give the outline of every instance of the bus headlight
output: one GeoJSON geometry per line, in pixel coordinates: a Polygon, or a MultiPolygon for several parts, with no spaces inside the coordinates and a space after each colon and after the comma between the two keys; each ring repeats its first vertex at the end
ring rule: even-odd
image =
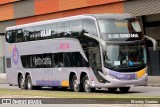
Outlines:
{"type": "Polygon", "coordinates": [[[112,79],[116,79],[117,78],[111,75],[107,74],[106,76],[112,79]]]}

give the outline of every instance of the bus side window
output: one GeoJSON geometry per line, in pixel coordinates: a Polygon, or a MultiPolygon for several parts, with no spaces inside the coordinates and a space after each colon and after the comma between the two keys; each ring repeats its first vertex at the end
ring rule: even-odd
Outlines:
{"type": "Polygon", "coordinates": [[[71,35],[70,30],[70,23],[68,22],[63,22],[58,24],[58,29],[60,30],[58,30],[60,34],[60,37],[69,37],[71,35]]]}
{"type": "Polygon", "coordinates": [[[46,30],[51,30],[51,36],[49,36],[49,39],[56,38],[57,34],[57,23],[52,23],[54,24],[50,24],[46,25],[46,30]]]}
{"type": "Polygon", "coordinates": [[[72,53],[74,57],[74,62],[73,62],[75,67],[86,67],[88,65],[86,61],[81,54],[82,53],[77,52],[73,52],[75,53],[72,53]]]}
{"type": "Polygon", "coordinates": [[[6,64],[7,68],[11,68],[11,58],[6,58],[6,64]]]}
{"type": "Polygon", "coordinates": [[[28,64],[29,68],[34,68],[35,67],[36,69],[36,65],[33,65],[36,63],[34,62],[33,61],[34,56],[32,55],[30,55],[30,57],[29,55],[27,59],[30,59],[28,60],[29,62],[29,66],[28,64]]]}
{"type": "Polygon", "coordinates": [[[25,41],[30,41],[34,40],[33,37],[34,39],[34,34],[35,30],[34,32],[34,27],[29,27],[31,28],[24,28],[24,35],[25,41]]]}
{"type": "Polygon", "coordinates": [[[11,36],[12,40],[12,43],[16,43],[17,42],[16,31],[17,30],[13,30],[12,33],[12,38],[11,36]]]}
{"type": "Polygon", "coordinates": [[[30,66],[30,61],[31,57],[30,59],[31,56],[23,55],[25,56],[21,56],[22,67],[23,66],[25,68],[32,68],[32,66],[30,66]]]}
{"type": "Polygon", "coordinates": [[[14,30],[10,30],[12,31],[7,31],[7,33],[6,37],[7,35],[6,40],[10,43],[15,43],[16,41],[16,31],[14,30]]]}
{"type": "Polygon", "coordinates": [[[97,32],[96,28],[95,21],[91,19],[84,19],[83,22],[83,31],[94,35],[98,35],[97,32]]]}
{"type": "Polygon", "coordinates": [[[54,63],[53,67],[58,67],[58,59],[59,61],[58,57],[58,53],[54,53],[53,56],[53,62],[51,63],[54,63]]]}
{"type": "Polygon", "coordinates": [[[42,56],[44,61],[43,66],[43,68],[51,68],[53,64],[51,63],[53,63],[52,58],[52,54],[48,53],[47,54],[43,54],[42,56]]]}
{"type": "Polygon", "coordinates": [[[16,37],[17,35],[17,42],[23,42],[24,40],[23,32],[22,29],[19,29],[15,32],[17,32],[16,35],[17,33],[16,37]]]}
{"type": "Polygon", "coordinates": [[[64,53],[64,66],[67,67],[71,67],[70,62],[70,57],[71,59],[70,53],[64,53]]]}
{"type": "Polygon", "coordinates": [[[60,25],[59,24],[61,23],[54,23],[54,26],[57,26],[55,27],[54,38],[60,38],[60,28],[59,30],[60,25]]]}
{"type": "Polygon", "coordinates": [[[100,54],[99,43],[96,41],[92,39],[89,39],[88,37],[88,44],[87,49],[89,56],[89,66],[91,66],[92,67],[94,71],[100,70],[101,68],[101,61],[100,54]]]}
{"type": "Polygon", "coordinates": [[[24,29],[23,30],[23,34],[24,42],[28,41],[29,39],[29,31],[24,29]]]}
{"type": "Polygon", "coordinates": [[[70,66],[71,67],[76,67],[77,66],[76,63],[75,58],[76,60],[74,52],[70,52],[68,53],[67,54],[69,60],[70,66]]]}
{"type": "Polygon", "coordinates": [[[72,21],[70,24],[70,27],[71,31],[70,29],[71,35],[71,36],[75,37],[80,36],[80,35],[82,31],[82,21],[80,20],[74,20],[76,21],[72,21]]]}
{"type": "Polygon", "coordinates": [[[12,35],[12,31],[7,31],[6,34],[6,42],[10,43],[11,39],[10,41],[12,35]]]}
{"type": "Polygon", "coordinates": [[[43,39],[48,39],[48,36],[45,36],[46,33],[46,28],[45,28],[46,26],[45,25],[37,26],[35,27],[34,38],[35,40],[43,40],[43,39]],[[42,33],[42,32],[44,32],[42,33]],[[41,34],[42,34],[42,35],[41,34]]]}
{"type": "Polygon", "coordinates": [[[58,67],[64,67],[64,54],[63,53],[59,53],[58,63],[58,67]]]}

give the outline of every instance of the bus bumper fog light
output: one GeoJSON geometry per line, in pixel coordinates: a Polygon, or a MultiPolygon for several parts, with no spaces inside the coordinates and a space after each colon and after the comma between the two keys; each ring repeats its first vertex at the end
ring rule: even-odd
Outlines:
{"type": "Polygon", "coordinates": [[[92,81],[91,84],[93,86],[95,86],[95,81],[92,81]]]}

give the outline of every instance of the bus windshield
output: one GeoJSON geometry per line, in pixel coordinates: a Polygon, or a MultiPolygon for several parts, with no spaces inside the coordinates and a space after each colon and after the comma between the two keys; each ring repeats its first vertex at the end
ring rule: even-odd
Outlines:
{"type": "Polygon", "coordinates": [[[126,40],[124,41],[130,40],[141,39],[143,35],[142,34],[142,30],[139,23],[137,19],[133,19],[131,20],[99,20],[98,22],[100,30],[101,37],[105,40],[113,40],[111,41],[116,40],[114,41],[126,40]]]}
{"type": "Polygon", "coordinates": [[[105,67],[113,69],[113,70],[130,68],[138,68],[146,65],[147,61],[146,51],[145,44],[129,44],[125,45],[107,45],[107,51],[104,56],[104,63],[105,67]]]}

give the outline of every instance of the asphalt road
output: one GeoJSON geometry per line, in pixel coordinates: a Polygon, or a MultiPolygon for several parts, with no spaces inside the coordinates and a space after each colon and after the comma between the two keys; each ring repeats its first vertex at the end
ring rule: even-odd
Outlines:
{"type": "MultiPolygon", "coordinates": [[[[85,104],[81,105],[81,104],[56,104],[52,105],[45,105],[45,107],[52,107],[50,106],[55,107],[80,107],[84,106],[82,107],[125,107],[123,106],[128,107],[160,107],[160,104],[144,104],[146,105],[142,104],[85,104]]],[[[154,97],[158,96],[156,97],[160,97],[160,87],[132,87],[128,93],[125,93],[125,96],[126,94],[130,95],[145,96],[154,97]]],[[[16,86],[10,86],[7,84],[0,84],[0,88],[11,89],[17,89],[21,90],[16,86]]],[[[105,93],[103,94],[109,93],[107,89],[102,89],[100,90],[95,91],[98,93],[105,93]]],[[[43,106],[44,107],[44,105],[24,105],[24,107],[39,107],[43,106]]],[[[0,105],[0,107],[10,107],[10,105],[0,105]]],[[[43,90],[42,88],[42,92],[44,89],[44,91],[48,90],[49,91],[52,89],[48,88],[44,88],[43,90]]],[[[112,94],[121,94],[123,95],[124,93],[121,93],[118,91],[115,93],[112,94]]],[[[12,105],[12,107],[15,107],[13,106],[17,107],[22,105],[12,105]]],[[[68,91],[70,90],[65,90],[68,91]]]]}
{"type": "MultiPolygon", "coordinates": [[[[131,87],[130,91],[127,93],[120,93],[120,92],[118,89],[116,93],[112,93],[115,94],[121,94],[124,95],[122,94],[128,95],[126,94],[132,95],[143,96],[156,97],[160,97],[160,87],[155,87],[147,86],[141,87],[143,86],[139,87],[131,87]]],[[[13,89],[19,89],[18,86],[10,86],[7,84],[0,84],[0,88],[13,89]]],[[[96,90],[97,93],[109,93],[107,89],[102,89],[100,90],[96,90]]],[[[44,91],[48,90],[52,90],[50,88],[46,89],[48,88],[45,88],[41,90],[46,90],[44,91]]],[[[69,91],[68,89],[67,91],[69,91]]]]}

